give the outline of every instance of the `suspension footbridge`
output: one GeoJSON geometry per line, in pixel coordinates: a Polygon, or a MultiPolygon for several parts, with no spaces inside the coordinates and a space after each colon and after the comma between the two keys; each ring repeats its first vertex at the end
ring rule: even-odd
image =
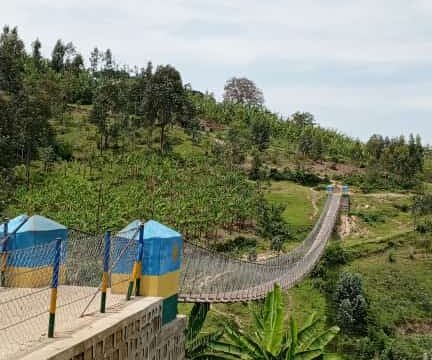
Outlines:
{"type": "Polygon", "coordinates": [[[331,235],[337,220],[341,197],[339,194],[330,194],[319,219],[310,233],[303,243],[291,252],[268,260],[262,263],[247,262],[231,258],[187,242],[185,244],[179,299],[184,302],[229,303],[236,302],[245,302],[254,300],[263,299],[277,282],[283,289],[289,289],[306,276],[314,267],[320,259],[324,251],[327,242],[331,235]]]}
{"type": "Polygon", "coordinates": [[[30,349],[47,340],[48,308],[53,292],[53,282],[56,257],[58,262],[55,292],[57,299],[57,323],[56,332],[69,332],[85,325],[83,315],[96,314],[107,290],[106,311],[115,311],[125,305],[131,294],[128,290],[132,284],[132,280],[136,281],[136,291],[131,295],[156,296],[164,298],[164,311],[175,318],[177,311],[177,301],[184,302],[225,303],[245,302],[263,299],[276,283],[285,289],[291,288],[311,272],[322,256],[336,223],[342,196],[338,193],[330,193],[318,220],[305,240],[291,252],[260,262],[243,261],[189,242],[185,240],[183,245],[181,235],[155,222],[146,227],[146,236],[152,236],[150,243],[160,244],[161,248],[151,249],[144,247],[142,230],[144,226],[132,223],[107,241],[107,236],[94,235],[66,228],[44,217],[16,218],[16,224],[11,221],[8,228],[0,228],[0,259],[0,345],[0,359],[15,358],[18,353],[30,349]],[[49,237],[62,235],[66,239],[56,251],[57,241],[42,242],[49,237]],[[158,231],[168,234],[167,238],[160,237],[158,231]],[[169,244],[167,248],[163,248],[163,243],[169,244]],[[162,265],[165,260],[170,264],[162,265]],[[138,286],[141,280],[141,292],[138,286]],[[183,253],[178,253],[182,246],[183,253]]]}

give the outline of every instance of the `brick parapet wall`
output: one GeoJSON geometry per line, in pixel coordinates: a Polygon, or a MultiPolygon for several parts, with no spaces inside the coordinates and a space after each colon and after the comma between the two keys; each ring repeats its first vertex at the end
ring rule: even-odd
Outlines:
{"type": "Polygon", "coordinates": [[[184,360],[184,332],[186,324],[186,319],[180,316],[175,320],[162,327],[162,300],[158,298],[143,298],[136,300],[117,313],[108,314],[91,324],[65,338],[55,339],[44,347],[25,356],[22,360],[46,359],[51,360],[176,360],[184,360]]]}

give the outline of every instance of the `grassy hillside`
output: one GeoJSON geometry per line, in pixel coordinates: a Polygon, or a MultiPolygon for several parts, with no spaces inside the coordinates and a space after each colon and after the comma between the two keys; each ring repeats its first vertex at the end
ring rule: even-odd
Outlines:
{"type": "MultiPolygon", "coordinates": [[[[151,137],[148,131],[141,129],[119,138],[116,145],[100,157],[96,144],[97,129],[87,121],[89,108],[80,106],[62,120],[54,122],[58,139],[71,145],[73,162],[32,162],[30,189],[25,186],[23,168],[16,168],[17,179],[21,181],[5,213],[10,216],[23,212],[44,214],[66,224],[86,230],[100,232],[108,228],[116,231],[135,218],[145,219],[154,218],[178,229],[191,239],[244,258],[253,250],[258,252],[258,258],[276,255],[270,249],[270,239],[260,236],[257,229],[260,201],[281,206],[283,210],[282,217],[290,229],[291,238],[286,240],[283,248],[286,252],[304,238],[318,217],[325,199],[325,192],[317,187],[301,185],[292,181],[277,181],[266,179],[257,183],[247,178],[252,160],[247,156],[241,167],[226,161],[226,153],[214,150],[225,145],[227,129],[200,132],[197,139],[176,125],[170,129],[167,142],[172,150],[162,158],[156,151],[158,136],[157,130],[151,137]]],[[[429,276],[432,266],[432,257],[429,253],[431,239],[414,233],[410,210],[411,194],[377,193],[365,194],[357,192],[352,196],[351,213],[343,215],[332,242],[341,244],[349,260],[347,264],[328,268],[328,278],[310,277],[286,293],[286,303],[290,313],[302,322],[311,312],[317,312],[331,325],[336,322],[331,292],[337,278],[344,271],[356,272],[362,275],[368,300],[371,320],[391,345],[394,359],[405,359],[408,352],[416,359],[431,345],[432,285],[429,276]]],[[[250,328],[248,307],[242,304],[226,305],[213,305],[206,329],[221,327],[226,321],[233,321],[246,328],[250,328]]],[[[307,160],[303,164],[310,172],[318,176],[339,178],[353,171],[364,171],[352,164],[337,164],[307,160]]],[[[272,144],[263,156],[264,168],[298,168],[298,163],[293,152],[272,144]]],[[[333,346],[348,359],[361,358],[365,347],[374,348],[364,337],[342,334],[333,346]]],[[[179,307],[184,314],[189,311],[190,305],[179,307]]]]}
{"type": "MultiPolygon", "coordinates": [[[[335,324],[334,306],[331,293],[335,281],[342,272],[347,271],[361,274],[368,300],[370,320],[386,340],[391,359],[422,359],[423,353],[429,351],[432,340],[432,284],[430,276],[432,269],[432,257],[428,249],[429,240],[412,231],[412,221],[406,209],[409,197],[390,194],[375,194],[363,195],[353,194],[352,199],[352,212],[348,218],[354,218],[350,234],[337,233],[331,243],[340,243],[350,259],[346,265],[330,267],[325,282],[319,277],[308,278],[287,292],[285,299],[289,312],[302,322],[314,311],[327,320],[328,324],[335,324]]],[[[284,214],[286,221],[306,226],[314,209],[305,197],[312,190],[290,183],[276,183],[271,186],[267,197],[272,200],[298,206],[292,211],[287,210],[284,214]],[[304,216],[299,216],[300,211],[304,216]]],[[[208,321],[207,328],[217,328],[227,321],[233,321],[246,328],[250,326],[248,306],[239,304],[231,305],[215,305],[208,321]]],[[[376,345],[369,344],[365,337],[342,334],[332,346],[340,353],[344,354],[346,359],[370,359],[365,347],[373,352],[376,345]]],[[[180,308],[186,313],[189,307],[184,305],[180,308]]]]}

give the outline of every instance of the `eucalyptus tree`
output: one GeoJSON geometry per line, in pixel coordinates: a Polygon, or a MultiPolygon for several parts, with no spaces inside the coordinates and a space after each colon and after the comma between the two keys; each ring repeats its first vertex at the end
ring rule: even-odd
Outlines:
{"type": "Polygon", "coordinates": [[[118,137],[120,128],[120,123],[125,116],[127,104],[126,97],[128,93],[124,80],[108,79],[101,82],[101,83],[96,90],[93,101],[93,107],[90,114],[90,121],[97,126],[100,137],[99,146],[101,152],[110,146],[110,139],[114,140],[118,137]]]}
{"type": "Polygon", "coordinates": [[[53,70],[59,73],[63,71],[71,62],[71,60],[76,53],[74,45],[70,42],[65,44],[61,39],[58,39],[53,48],[51,56],[51,66],[53,70]]]}
{"type": "Polygon", "coordinates": [[[259,151],[263,151],[269,147],[272,128],[271,129],[271,124],[268,118],[264,116],[256,116],[252,118],[251,123],[250,130],[251,128],[252,139],[254,143],[257,147],[259,151]]]}
{"type": "Polygon", "coordinates": [[[180,119],[185,114],[185,104],[188,100],[185,91],[180,74],[175,68],[170,65],[161,65],[156,68],[156,72],[152,75],[146,98],[146,102],[147,116],[160,127],[160,149],[163,154],[165,148],[166,134],[167,127],[180,119]]]}
{"type": "Polygon", "coordinates": [[[40,76],[35,68],[31,66],[32,61],[25,52],[24,44],[18,35],[17,28],[5,27],[0,37],[0,154],[0,167],[12,167],[20,163],[25,163],[27,183],[28,185],[30,180],[30,161],[36,157],[38,146],[48,146],[52,141],[52,130],[48,121],[51,115],[51,99],[53,95],[50,90],[53,84],[40,76]]]}
{"type": "Polygon", "coordinates": [[[41,68],[41,64],[43,60],[41,52],[41,49],[42,45],[39,39],[38,38],[31,44],[32,48],[32,52],[31,57],[32,58],[34,62],[36,67],[39,69],[41,68]]]}
{"type": "Polygon", "coordinates": [[[26,56],[23,42],[18,35],[18,31],[16,27],[11,29],[7,26],[5,26],[0,36],[0,89],[3,93],[16,94],[21,90],[23,85],[24,67],[26,56]]]}

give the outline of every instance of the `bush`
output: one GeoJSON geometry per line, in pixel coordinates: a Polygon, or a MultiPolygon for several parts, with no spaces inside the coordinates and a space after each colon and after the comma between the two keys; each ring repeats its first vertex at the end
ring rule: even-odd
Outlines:
{"type": "Polygon", "coordinates": [[[258,234],[264,238],[272,240],[276,237],[280,237],[282,241],[291,237],[290,231],[287,223],[283,220],[282,215],[285,209],[284,206],[272,204],[268,204],[264,199],[258,209],[259,211],[257,229],[258,234]]]}
{"type": "Polygon", "coordinates": [[[54,146],[54,151],[57,156],[62,160],[68,161],[72,160],[73,156],[73,147],[70,143],[64,142],[57,142],[54,146]]]}
{"type": "Polygon", "coordinates": [[[271,239],[271,250],[278,252],[282,251],[283,243],[284,242],[282,237],[280,236],[276,236],[271,239]]]}
{"type": "Polygon", "coordinates": [[[391,248],[388,253],[388,258],[389,262],[393,263],[396,262],[395,253],[395,252],[394,248],[391,248]]]}
{"type": "Polygon", "coordinates": [[[416,221],[416,231],[420,233],[420,234],[424,234],[431,233],[432,231],[432,220],[430,217],[426,217],[416,221]]]}
{"type": "Polygon", "coordinates": [[[354,215],[358,217],[368,224],[381,223],[385,222],[385,215],[380,212],[372,212],[374,211],[364,212],[360,211],[358,212],[352,212],[352,215],[354,215]]]}
{"type": "MultiPolygon", "coordinates": [[[[314,269],[311,274],[312,278],[320,279],[327,282],[324,287],[329,291],[333,291],[335,280],[331,283],[328,278],[329,272],[328,270],[334,267],[348,263],[349,259],[349,256],[345,249],[342,247],[339,241],[333,242],[326,248],[325,253],[320,262],[314,269]]],[[[320,288],[324,289],[323,285],[320,281],[320,288]]]]}
{"type": "Polygon", "coordinates": [[[253,249],[256,247],[257,243],[256,239],[242,236],[238,236],[233,239],[231,239],[222,243],[216,243],[211,246],[215,251],[222,252],[233,253],[242,251],[246,249],[253,249]]]}
{"type": "Polygon", "coordinates": [[[397,204],[393,204],[394,208],[395,208],[400,211],[406,213],[411,209],[411,206],[407,203],[395,203],[397,204]]]}
{"type": "Polygon", "coordinates": [[[327,247],[324,257],[325,266],[343,265],[347,263],[348,261],[348,255],[344,248],[341,246],[340,242],[334,242],[327,247]]]}
{"type": "Polygon", "coordinates": [[[389,342],[380,357],[380,359],[387,360],[414,360],[431,359],[432,357],[431,348],[432,350],[432,340],[430,337],[420,336],[415,336],[408,338],[399,338],[393,341],[389,342]]]}
{"type": "Polygon", "coordinates": [[[364,294],[361,276],[358,274],[343,272],[337,284],[334,299],[336,310],[336,321],[343,331],[352,334],[367,334],[367,329],[368,305],[364,294]]]}
{"type": "Polygon", "coordinates": [[[276,181],[292,181],[299,184],[306,186],[314,187],[323,184],[327,184],[331,181],[326,177],[322,178],[315,174],[304,170],[293,170],[286,168],[281,171],[275,168],[271,168],[269,174],[269,179],[276,181]]]}

